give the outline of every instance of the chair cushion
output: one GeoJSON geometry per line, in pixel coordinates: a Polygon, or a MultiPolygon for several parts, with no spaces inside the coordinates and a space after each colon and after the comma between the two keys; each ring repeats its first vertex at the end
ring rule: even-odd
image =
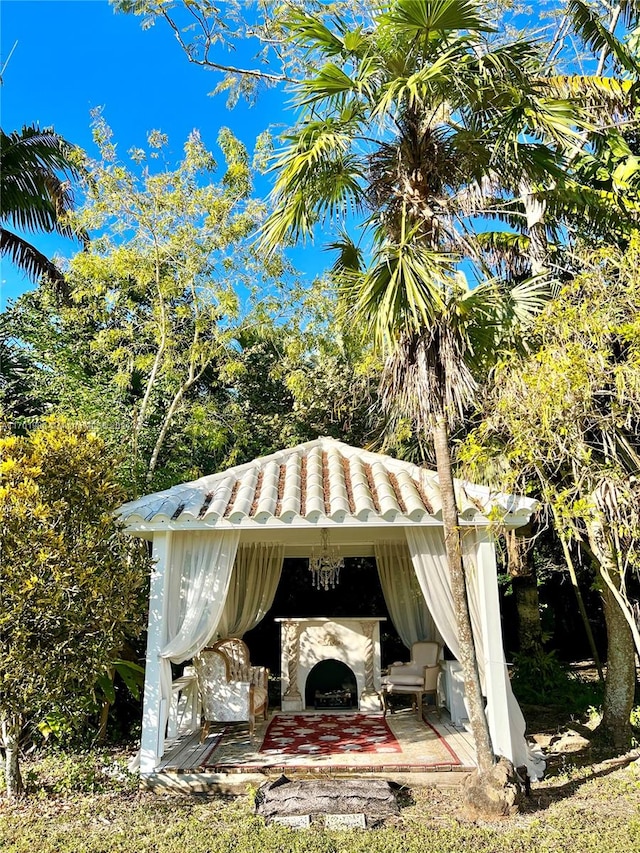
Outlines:
{"type": "Polygon", "coordinates": [[[387,694],[391,693],[396,694],[415,694],[422,691],[422,685],[400,685],[395,684],[391,685],[387,685],[384,689],[387,694]]]}
{"type": "Polygon", "coordinates": [[[418,690],[424,683],[424,677],[409,674],[405,675],[395,674],[386,677],[383,682],[387,688],[392,688],[398,685],[414,686],[418,690]]]}

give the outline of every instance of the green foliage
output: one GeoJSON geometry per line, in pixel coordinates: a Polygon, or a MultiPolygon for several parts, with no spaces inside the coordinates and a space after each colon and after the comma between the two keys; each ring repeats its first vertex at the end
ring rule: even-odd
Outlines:
{"type": "Polygon", "coordinates": [[[2,318],[3,380],[0,384],[0,399],[17,428],[26,429],[36,416],[53,410],[90,424],[106,441],[117,460],[117,472],[129,495],[165,487],[325,434],[364,444],[375,431],[374,405],[378,365],[370,360],[368,346],[359,342],[335,320],[335,298],[329,298],[320,282],[303,292],[283,255],[261,256],[250,237],[263,214],[263,206],[251,196],[251,175],[247,151],[228,129],[221,130],[218,141],[227,167],[219,183],[212,182],[215,160],[195,133],[185,142],[183,160],[174,168],[158,165],[167,144],[161,133],[151,132],[146,149],[132,150],[130,164],[119,161],[108,124],[96,113],[93,130],[102,160],[91,164],[86,203],[78,213],[78,221],[96,235],[89,249],[70,260],[67,276],[70,297],[61,303],[56,290],[44,281],[36,291],[24,295],[2,318]]]}
{"type": "Polygon", "coordinates": [[[635,646],[640,649],[640,637],[633,621],[628,585],[640,565],[640,497],[637,474],[640,469],[640,311],[638,280],[640,245],[636,234],[625,253],[611,249],[582,254],[584,272],[568,284],[539,317],[534,328],[532,352],[526,356],[508,355],[496,373],[494,389],[486,397],[483,422],[464,444],[461,455],[467,464],[466,474],[473,479],[479,469],[490,467],[503,473],[494,482],[500,489],[530,489],[551,507],[556,533],[566,542],[575,541],[586,554],[605,602],[608,636],[609,673],[604,704],[603,729],[610,729],[620,746],[630,738],[629,718],[635,681],[635,668],[629,663],[635,646]]]}
{"type": "Polygon", "coordinates": [[[227,128],[220,131],[218,141],[226,167],[219,183],[212,182],[215,160],[194,131],[185,143],[183,160],[173,169],[160,164],[168,140],[160,133],[150,132],[147,148],[132,151],[129,165],[118,160],[110,129],[98,113],[94,118],[94,135],[102,160],[90,164],[86,203],[78,213],[76,223],[96,235],[90,247],[70,261],[67,277],[70,298],[61,304],[56,291],[44,282],[36,292],[25,295],[5,319],[6,347],[17,369],[24,364],[30,382],[20,390],[10,376],[3,390],[12,414],[55,409],[92,424],[123,459],[118,471],[130,493],[173,484],[176,480],[198,475],[198,461],[206,462],[206,472],[214,470],[233,437],[233,421],[223,411],[230,401],[239,363],[237,338],[254,324],[285,322],[290,303],[298,298],[284,283],[292,277],[287,263],[277,255],[265,263],[249,240],[263,214],[263,204],[251,197],[252,183],[247,151],[227,128]]]}
{"type": "Polygon", "coordinates": [[[122,794],[135,791],[139,783],[138,777],[127,770],[125,757],[92,747],[90,751],[82,753],[72,753],[59,749],[49,749],[46,754],[39,757],[34,767],[29,767],[25,780],[27,793],[37,798],[54,795],[83,794],[88,795],[109,792],[122,794]]]}
{"type": "Polygon", "coordinates": [[[503,821],[491,825],[471,824],[460,815],[460,790],[456,787],[439,788],[414,786],[410,792],[406,790],[400,815],[385,824],[362,831],[326,831],[320,822],[306,831],[266,824],[253,814],[253,798],[163,796],[134,793],[131,781],[114,776],[123,765],[115,756],[99,754],[93,766],[90,756],[57,756],[33,762],[28,771],[33,800],[20,806],[19,819],[11,809],[0,810],[0,845],[5,853],[27,853],[35,848],[44,853],[137,853],[151,849],[160,853],[182,853],[186,848],[194,853],[263,851],[269,853],[421,853],[428,849],[445,853],[508,853],[537,850],[547,853],[569,853],[574,849],[590,853],[627,853],[640,843],[640,781],[632,766],[602,775],[576,769],[569,783],[557,784],[558,779],[534,788],[528,811],[515,822],[503,821]]]}
{"type": "Polygon", "coordinates": [[[572,713],[580,714],[586,711],[590,706],[602,704],[602,685],[585,681],[571,673],[569,667],[557,658],[555,652],[539,649],[533,654],[518,654],[514,656],[512,682],[514,692],[520,702],[533,705],[551,705],[572,713]]]}
{"type": "Polygon", "coordinates": [[[112,512],[124,496],[114,477],[114,466],[102,440],[86,428],[62,419],[50,418],[24,438],[6,433],[0,437],[0,517],[1,521],[0,604],[0,719],[13,727],[17,721],[55,725],[56,718],[79,725],[86,721],[86,712],[95,707],[96,685],[115,659],[127,638],[138,636],[144,625],[145,598],[150,562],[143,544],[125,536],[112,512]]]}
{"type": "Polygon", "coordinates": [[[640,422],[640,311],[637,271],[640,258],[640,245],[636,237],[624,255],[614,250],[584,254],[585,272],[570,283],[537,319],[531,339],[537,349],[527,357],[507,356],[497,371],[495,390],[488,398],[484,422],[463,445],[461,455],[473,477],[474,466],[500,461],[505,475],[501,485],[513,488],[531,488],[551,503],[565,532],[581,538],[581,525],[602,511],[620,539],[618,550],[624,572],[638,563],[637,544],[640,528],[635,480],[628,475],[638,470],[638,426],[640,422]],[[600,505],[595,494],[604,482],[611,491],[610,498],[600,505]]]}

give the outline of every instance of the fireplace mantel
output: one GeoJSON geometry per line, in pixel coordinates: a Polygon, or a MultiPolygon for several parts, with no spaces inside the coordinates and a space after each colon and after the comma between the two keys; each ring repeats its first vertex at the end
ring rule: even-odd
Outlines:
{"type": "Polygon", "coordinates": [[[286,712],[297,712],[305,709],[305,685],[310,671],[318,663],[324,660],[333,659],[343,662],[353,671],[357,682],[358,704],[359,710],[379,710],[381,706],[379,695],[381,674],[380,635],[380,621],[386,621],[386,617],[323,617],[301,618],[278,618],[274,621],[281,623],[281,696],[282,710],[286,712]]]}

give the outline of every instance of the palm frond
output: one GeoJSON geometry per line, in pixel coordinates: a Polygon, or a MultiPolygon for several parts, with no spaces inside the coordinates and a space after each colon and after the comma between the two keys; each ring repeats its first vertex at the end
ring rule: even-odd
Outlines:
{"type": "Polygon", "coordinates": [[[551,297],[551,290],[548,280],[541,275],[518,282],[498,278],[488,279],[460,295],[455,305],[456,315],[454,325],[460,328],[459,334],[464,334],[467,341],[467,362],[472,369],[484,375],[499,359],[501,351],[525,348],[526,334],[551,297]]]}
{"type": "Polygon", "coordinates": [[[361,273],[364,267],[364,258],[362,250],[353,241],[346,232],[342,232],[340,238],[328,244],[326,249],[330,251],[334,251],[338,253],[337,257],[332,267],[333,273],[337,275],[348,273],[361,273]]]}
{"type": "Polygon", "coordinates": [[[302,97],[296,102],[303,105],[327,99],[357,90],[357,83],[339,67],[334,63],[326,63],[317,73],[315,77],[302,81],[299,87],[302,97]]]}
{"type": "Polygon", "coordinates": [[[634,88],[632,81],[596,75],[555,75],[544,78],[541,82],[548,90],[559,98],[582,103],[589,110],[589,114],[593,116],[595,110],[601,111],[605,118],[610,119],[612,113],[624,114],[633,112],[632,96],[634,88]]]}
{"type": "Polygon", "coordinates": [[[432,60],[408,75],[388,75],[388,79],[380,86],[378,98],[372,113],[372,117],[379,118],[394,112],[400,106],[405,104],[410,108],[427,105],[431,109],[442,104],[448,104],[450,109],[454,109],[464,98],[456,95],[462,88],[458,81],[465,78],[464,68],[469,59],[469,38],[461,35],[446,45],[432,60]]]}
{"type": "Polygon", "coordinates": [[[420,243],[410,238],[397,243],[380,245],[376,251],[372,265],[360,276],[346,278],[341,285],[341,298],[343,303],[351,306],[350,315],[355,322],[364,325],[373,336],[377,344],[387,350],[392,350],[400,334],[414,332],[418,329],[428,328],[443,311],[447,282],[453,274],[454,260],[449,254],[429,250],[420,243]]]}
{"type": "Polygon", "coordinates": [[[292,42],[310,51],[315,50],[326,56],[339,55],[345,50],[344,40],[334,32],[317,17],[301,9],[291,8],[286,12],[285,26],[289,37],[292,42]]]}
{"type": "Polygon", "coordinates": [[[584,224],[588,224],[605,234],[611,234],[616,231],[628,234],[640,224],[640,204],[629,195],[622,195],[575,182],[565,180],[561,187],[540,190],[537,194],[546,205],[551,218],[566,219],[577,218],[584,224]]]}
{"type": "Polygon", "coordinates": [[[567,7],[567,13],[571,19],[573,27],[588,47],[595,53],[605,52],[612,56],[621,67],[636,77],[640,72],[640,66],[632,55],[620,41],[606,27],[595,10],[582,0],[569,0],[567,7]]]}
{"type": "Polygon", "coordinates": [[[23,238],[11,232],[4,228],[0,227],[0,255],[6,256],[31,279],[36,282],[45,276],[58,285],[64,282],[64,276],[58,268],[31,244],[23,238]]]}
{"type": "Polygon", "coordinates": [[[421,36],[428,38],[436,37],[441,34],[460,31],[493,32],[494,28],[478,14],[478,4],[472,0],[424,0],[420,3],[413,0],[395,0],[386,13],[381,16],[381,25],[391,25],[395,32],[405,35],[409,39],[421,36]]]}
{"type": "Polygon", "coordinates": [[[307,122],[299,132],[288,139],[288,143],[278,154],[271,168],[279,172],[271,196],[273,209],[260,231],[260,244],[265,251],[271,252],[278,245],[310,236],[316,221],[339,213],[343,215],[358,210],[362,204],[361,167],[357,157],[350,152],[351,135],[347,124],[329,119],[323,122],[307,122]]]}
{"type": "Polygon", "coordinates": [[[512,276],[521,275],[530,269],[530,261],[528,256],[529,248],[529,237],[523,234],[504,231],[486,231],[470,235],[469,239],[475,244],[479,253],[485,257],[488,264],[493,267],[504,269],[512,276]]]}
{"type": "Polygon", "coordinates": [[[65,236],[86,239],[86,234],[77,232],[67,219],[68,215],[73,208],[73,196],[70,179],[79,177],[83,172],[75,149],[51,129],[40,130],[37,126],[24,126],[21,131],[7,134],[0,130],[0,219],[22,230],[56,232],[65,236]]]}
{"type": "Polygon", "coordinates": [[[296,87],[296,94],[295,103],[302,107],[327,101],[342,110],[347,109],[353,114],[359,108],[353,98],[358,97],[366,99],[373,99],[375,88],[374,82],[379,74],[379,67],[376,59],[371,56],[366,56],[359,62],[357,67],[351,75],[334,63],[327,63],[318,71],[316,75],[300,82],[296,87]],[[348,95],[354,96],[349,100],[348,95]]]}

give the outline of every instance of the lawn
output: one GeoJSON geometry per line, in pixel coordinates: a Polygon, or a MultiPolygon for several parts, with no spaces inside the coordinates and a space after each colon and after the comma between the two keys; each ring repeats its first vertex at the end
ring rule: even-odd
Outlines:
{"type": "Polygon", "coordinates": [[[368,830],[326,831],[319,824],[304,831],[266,824],[253,814],[253,792],[237,798],[153,794],[137,790],[136,780],[122,771],[123,763],[113,752],[70,757],[60,752],[24,764],[31,792],[30,797],[15,806],[0,800],[0,850],[4,853],[182,853],[262,853],[267,850],[282,853],[357,853],[364,850],[379,853],[441,853],[534,851],[560,853],[628,853],[640,850],[640,760],[635,753],[621,759],[584,764],[577,756],[561,756],[551,767],[547,779],[534,785],[523,813],[496,823],[473,824],[463,818],[458,789],[417,788],[401,792],[402,813],[382,826],[368,830]]]}

